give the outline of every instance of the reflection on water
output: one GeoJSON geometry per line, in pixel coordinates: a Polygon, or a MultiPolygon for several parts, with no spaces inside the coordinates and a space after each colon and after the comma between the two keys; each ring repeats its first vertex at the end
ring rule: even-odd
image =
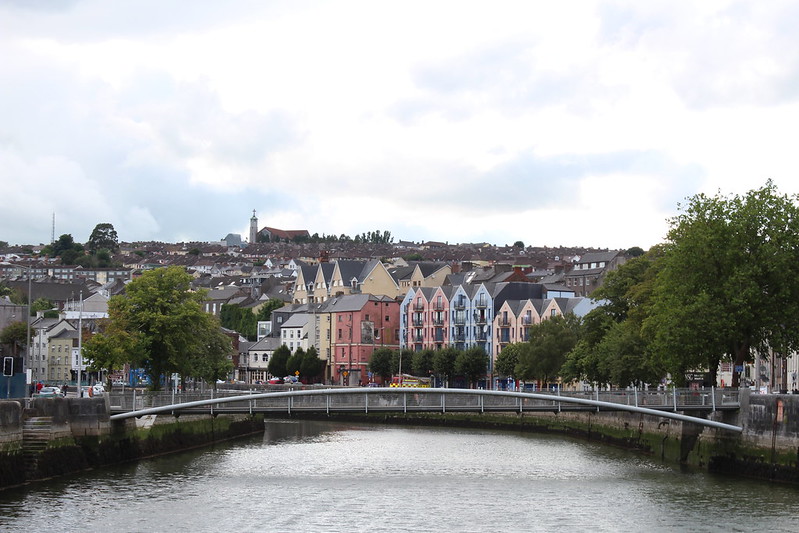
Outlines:
{"type": "Polygon", "coordinates": [[[85,528],[101,531],[401,531],[516,531],[565,530],[618,531],[626,529],[649,531],[798,531],[794,510],[799,492],[794,488],[714,476],[668,466],[653,460],[592,444],[551,437],[472,430],[390,427],[288,420],[269,421],[262,437],[90,473],[73,478],[49,481],[0,493],[0,531],[72,531],[85,528]]]}

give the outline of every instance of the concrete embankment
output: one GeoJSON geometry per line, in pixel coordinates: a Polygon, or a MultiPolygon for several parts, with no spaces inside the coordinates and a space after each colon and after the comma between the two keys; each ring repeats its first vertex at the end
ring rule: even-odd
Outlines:
{"type": "Polygon", "coordinates": [[[19,400],[0,401],[0,489],[28,482],[118,463],[185,450],[264,431],[263,416],[185,416],[179,418],[161,415],[145,427],[134,419],[112,423],[109,419],[109,408],[107,397],[89,398],[33,398],[27,408],[19,400]]]}

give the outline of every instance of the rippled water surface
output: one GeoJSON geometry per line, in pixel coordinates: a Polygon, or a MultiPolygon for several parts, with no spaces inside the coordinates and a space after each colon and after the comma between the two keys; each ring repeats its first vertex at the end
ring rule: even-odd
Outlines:
{"type": "Polygon", "coordinates": [[[799,489],[688,471],[619,450],[558,438],[474,430],[386,427],[316,422],[270,421],[263,436],[197,452],[176,455],[0,492],[0,531],[131,531],[229,531],[233,532],[266,531],[442,531],[465,532],[502,531],[799,531],[799,489]]]}

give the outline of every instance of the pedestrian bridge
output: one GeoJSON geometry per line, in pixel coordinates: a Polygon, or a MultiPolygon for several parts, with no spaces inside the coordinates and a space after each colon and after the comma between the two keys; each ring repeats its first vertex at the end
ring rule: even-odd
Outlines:
{"type": "Polygon", "coordinates": [[[581,391],[523,392],[444,388],[375,388],[369,387],[319,388],[282,386],[269,392],[232,390],[174,393],[149,393],[131,389],[110,392],[111,421],[157,414],[216,414],[320,412],[324,413],[425,412],[469,412],[474,413],[497,412],[625,411],[672,419],[740,433],[741,427],[683,413],[688,412],[699,414],[728,410],[734,411],[740,408],[739,391],[726,389],[649,391],[633,390],[611,391],[581,391]]]}

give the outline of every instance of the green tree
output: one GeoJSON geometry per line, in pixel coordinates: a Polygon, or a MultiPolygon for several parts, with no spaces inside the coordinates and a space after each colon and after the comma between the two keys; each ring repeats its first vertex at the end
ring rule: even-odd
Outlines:
{"type": "Polygon", "coordinates": [[[311,381],[317,378],[323,374],[326,365],[326,361],[320,359],[317,351],[314,346],[310,346],[306,352],[301,362],[300,371],[301,375],[311,381]]]}
{"type": "Polygon", "coordinates": [[[559,376],[560,371],[566,361],[566,356],[575,346],[579,337],[580,320],[573,315],[552,317],[530,327],[530,337],[528,350],[521,352],[517,369],[520,378],[527,381],[537,379],[547,384],[559,376]]]}
{"type": "Polygon", "coordinates": [[[242,308],[239,321],[235,329],[250,341],[256,340],[257,336],[257,318],[250,308],[242,308]]]}
{"type": "Polygon", "coordinates": [[[565,380],[583,379],[596,383],[608,383],[624,387],[633,384],[657,382],[666,373],[652,357],[647,336],[643,334],[642,324],[649,314],[652,290],[659,264],[660,248],[654,247],[644,255],[629,260],[616,270],[609,273],[604,283],[591,296],[603,303],[585,316],[582,322],[581,337],[574,350],[568,354],[560,375],[565,380]]]}
{"type": "Polygon", "coordinates": [[[524,249],[525,247],[523,241],[516,241],[513,246],[518,249],[524,249]]]}
{"type": "Polygon", "coordinates": [[[520,353],[524,351],[528,345],[527,343],[512,343],[504,347],[497,356],[495,362],[495,371],[499,376],[512,377],[516,378],[516,368],[518,364],[520,353]]]}
{"type": "Polygon", "coordinates": [[[76,249],[67,250],[60,253],[60,257],[62,265],[74,265],[78,263],[79,259],[85,256],[84,252],[76,249]]]}
{"type": "Polygon", "coordinates": [[[243,308],[234,304],[222,304],[220,311],[220,321],[223,327],[237,332],[244,336],[251,341],[256,339],[257,335],[257,318],[250,308],[243,308]]]}
{"type": "Polygon", "coordinates": [[[301,372],[302,362],[305,357],[305,351],[299,346],[290,356],[287,361],[286,364],[287,375],[295,376],[297,372],[301,372]]]}
{"type": "Polygon", "coordinates": [[[28,332],[28,325],[23,321],[15,321],[7,325],[0,333],[0,344],[6,344],[11,345],[15,356],[19,356],[22,347],[27,345],[26,341],[28,332]]]}
{"type": "Polygon", "coordinates": [[[471,388],[479,380],[486,377],[488,363],[488,355],[481,347],[473,347],[459,353],[456,358],[454,368],[455,374],[465,377],[471,388]]]}
{"type": "Polygon", "coordinates": [[[38,298],[32,302],[31,307],[31,316],[35,316],[37,312],[42,311],[47,311],[51,310],[55,307],[52,301],[45,298],[38,298]]]}
{"type": "Polygon", "coordinates": [[[288,374],[287,364],[288,360],[291,355],[291,352],[287,346],[283,344],[275,350],[270,359],[267,368],[268,372],[273,376],[282,378],[288,374]]]}
{"type": "Polygon", "coordinates": [[[441,350],[436,350],[433,359],[433,370],[441,379],[446,380],[454,376],[455,374],[455,363],[460,351],[452,347],[448,347],[441,350]]]}
{"type": "Polygon", "coordinates": [[[8,286],[5,280],[0,280],[0,298],[5,297],[10,297],[14,291],[11,287],[8,286]]]}
{"type": "Polygon", "coordinates": [[[89,370],[93,372],[105,369],[111,372],[122,369],[126,363],[139,359],[138,354],[133,354],[139,347],[134,336],[124,329],[124,324],[119,321],[113,321],[109,318],[96,321],[97,332],[83,344],[83,356],[87,363],[89,370]]]}
{"type": "MultiPolygon", "coordinates": [[[[191,292],[192,277],[179,267],[168,267],[149,271],[127,284],[125,294],[112,297],[109,303],[109,317],[112,324],[106,334],[112,343],[116,343],[130,355],[130,364],[143,368],[150,378],[153,388],[160,389],[160,378],[179,371],[187,371],[187,361],[197,354],[209,355],[209,350],[221,350],[226,344],[220,339],[219,323],[215,316],[202,312],[203,292],[191,292]]],[[[225,350],[226,357],[230,350],[225,350]]]]}
{"type": "Polygon", "coordinates": [[[64,251],[73,250],[75,249],[76,245],[73,238],[70,234],[62,234],[57,241],[45,247],[45,249],[50,257],[59,257],[64,251]]]}
{"type": "Polygon", "coordinates": [[[430,376],[433,372],[434,367],[433,362],[435,352],[429,348],[421,351],[412,352],[411,363],[410,368],[413,374],[413,375],[425,377],[430,376]]]}
{"type": "Polygon", "coordinates": [[[638,257],[644,254],[645,252],[642,248],[635,246],[630,248],[626,251],[626,255],[630,257],[638,257]]]}
{"type": "Polygon", "coordinates": [[[86,246],[92,255],[96,254],[99,250],[104,249],[113,252],[119,249],[117,233],[111,223],[101,223],[96,225],[90,236],[86,246]]]}
{"type": "MultiPolygon", "coordinates": [[[[781,195],[770,180],[765,186],[741,196],[715,196],[695,195],[671,222],[660,270],[655,283],[651,316],[643,323],[652,340],[653,353],[679,384],[687,371],[704,369],[710,371],[714,382],[720,360],[729,360],[737,367],[750,359],[752,352],[786,354],[799,350],[799,196],[781,195]]],[[[732,386],[739,385],[740,374],[735,371],[732,386]]]]}
{"type": "Polygon", "coordinates": [[[218,380],[226,380],[234,368],[232,360],[232,344],[230,338],[218,328],[207,330],[202,341],[198,343],[196,351],[190,354],[188,358],[184,359],[185,363],[178,366],[177,371],[181,375],[181,380],[185,385],[185,378],[192,375],[212,384],[215,389],[218,380]]]}
{"type": "Polygon", "coordinates": [[[382,347],[376,349],[371,355],[369,363],[369,370],[380,377],[384,383],[390,381],[391,377],[396,369],[393,365],[394,357],[393,351],[388,348],[382,347]]]}
{"type": "Polygon", "coordinates": [[[271,320],[271,315],[273,311],[279,309],[284,306],[284,302],[281,299],[271,298],[260,306],[256,314],[256,323],[260,321],[267,321],[271,320]]]}

